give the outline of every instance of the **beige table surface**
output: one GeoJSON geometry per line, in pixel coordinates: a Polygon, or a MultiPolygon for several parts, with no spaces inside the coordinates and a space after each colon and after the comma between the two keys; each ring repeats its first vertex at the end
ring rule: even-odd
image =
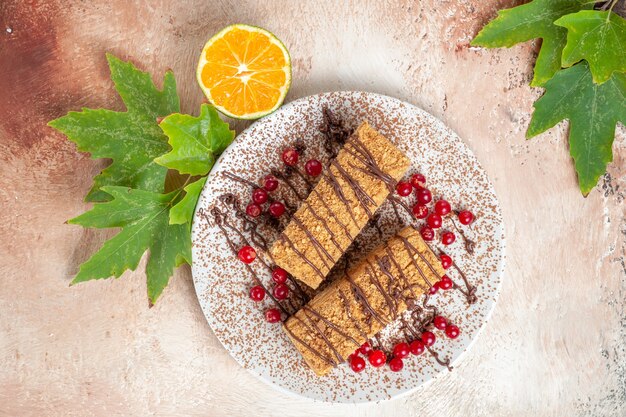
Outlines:
{"type": "Polygon", "coordinates": [[[3,0],[0,9],[0,416],[94,415],[295,416],[626,416],[626,220],[626,136],[621,126],[608,174],[586,200],[578,191],[566,140],[566,123],[531,141],[523,139],[534,100],[541,92],[528,87],[538,43],[501,50],[470,49],[467,42],[499,8],[516,2],[487,0],[361,1],[77,1],[3,0]],[[328,90],[365,90],[391,95],[416,104],[445,121],[472,149],[492,179],[502,207],[507,233],[507,266],[500,299],[489,324],[459,366],[406,398],[370,405],[331,405],[288,396],[255,379],[236,364],[213,336],[197,303],[189,268],[180,269],[156,306],[149,310],[143,272],[125,273],[121,279],[92,282],[67,288],[80,263],[110,235],[63,223],[88,207],[80,201],[102,165],[77,152],[74,145],[44,125],[46,121],[83,106],[123,108],[108,79],[105,50],[133,60],[159,77],[168,66],[175,71],[184,112],[196,112],[202,96],[193,76],[199,50],[212,33],[234,21],[266,27],[286,42],[294,61],[293,82],[288,100],[328,90]]]}

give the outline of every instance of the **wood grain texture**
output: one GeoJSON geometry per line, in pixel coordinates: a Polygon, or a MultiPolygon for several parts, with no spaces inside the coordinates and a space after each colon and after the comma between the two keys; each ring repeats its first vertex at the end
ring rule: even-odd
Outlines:
{"type": "Polygon", "coordinates": [[[467,47],[471,38],[498,9],[515,1],[212,1],[25,1],[11,0],[0,3],[0,259],[0,416],[81,415],[194,415],[358,416],[362,415],[447,416],[625,416],[626,404],[626,133],[620,125],[609,172],[587,199],[581,198],[568,152],[565,123],[528,142],[524,138],[534,100],[542,91],[528,88],[537,42],[506,49],[484,50],[467,47]],[[321,404],[283,394],[255,379],[233,361],[212,334],[197,303],[188,267],[179,271],[155,307],[148,309],[143,266],[117,280],[91,282],[67,288],[78,267],[109,235],[62,224],[87,208],[81,201],[101,165],[76,152],[75,146],[44,123],[80,106],[122,108],[109,80],[104,51],[132,60],[155,75],[171,67],[176,74],[184,112],[195,112],[203,96],[193,80],[197,55],[207,38],[225,25],[237,22],[259,25],[277,34],[287,45],[294,61],[293,84],[287,100],[318,92],[343,89],[366,90],[387,94],[417,104],[449,124],[476,154],[493,181],[502,206],[507,232],[507,268],[500,299],[490,322],[459,366],[410,396],[385,403],[359,406],[321,404]]]}

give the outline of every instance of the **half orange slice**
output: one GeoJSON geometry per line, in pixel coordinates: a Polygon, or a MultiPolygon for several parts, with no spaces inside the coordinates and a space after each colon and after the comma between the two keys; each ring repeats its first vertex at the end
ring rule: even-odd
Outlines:
{"type": "Polygon", "coordinates": [[[219,111],[228,116],[240,119],[256,119],[275,111],[283,102],[291,83],[291,61],[287,49],[273,34],[261,28],[242,24],[236,24],[227,27],[211,38],[204,46],[197,70],[197,79],[206,97],[219,111]]]}

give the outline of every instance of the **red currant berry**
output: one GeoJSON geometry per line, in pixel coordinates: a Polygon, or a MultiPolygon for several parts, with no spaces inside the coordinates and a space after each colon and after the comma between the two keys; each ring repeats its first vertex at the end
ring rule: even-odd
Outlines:
{"type": "Polygon", "coordinates": [[[371,365],[375,367],[379,367],[385,364],[386,362],[386,357],[385,353],[381,350],[374,350],[369,354],[368,359],[371,365]]]}
{"type": "Polygon", "coordinates": [[[434,208],[436,213],[440,215],[440,216],[444,216],[451,212],[451,207],[450,205],[447,201],[442,199],[436,202],[434,208]]]}
{"type": "Polygon", "coordinates": [[[411,185],[415,188],[417,189],[419,188],[423,188],[425,185],[426,180],[424,176],[425,175],[419,174],[421,173],[416,173],[411,176],[410,181],[411,185]]]}
{"type": "Polygon", "coordinates": [[[440,228],[442,225],[442,219],[440,215],[435,213],[431,213],[427,218],[427,222],[430,227],[434,229],[440,228]]]}
{"type": "Polygon", "coordinates": [[[262,210],[261,206],[255,203],[250,203],[246,208],[246,212],[248,216],[253,217],[257,217],[261,214],[262,210]]]}
{"type": "Polygon", "coordinates": [[[370,346],[369,342],[366,342],[362,344],[360,348],[357,349],[360,353],[367,356],[372,350],[371,346],[370,346]]]}
{"type": "Polygon", "coordinates": [[[256,285],[258,286],[254,286],[250,289],[249,294],[250,298],[254,301],[262,301],[264,298],[266,293],[264,287],[260,285],[256,285]]]}
{"type": "Polygon", "coordinates": [[[432,241],[434,238],[434,233],[433,229],[427,226],[423,226],[420,231],[420,233],[424,241],[432,241]]]}
{"type": "Polygon", "coordinates": [[[264,203],[268,200],[268,195],[267,193],[264,189],[258,188],[253,191],[252,195],[252,199],[255,203],[259,204],[263,204],[264,203]]]}
{"type": "Polygon", "coordinates": [[[404,342],[403,342],[396,344],[393,350],[393,356],[396,358],[400,358],[400,359],[404,358],[409,355],[410,351],[409,349],[410,349],[408,344],[404,342]]]}
{"type": "Polygon", "coordinates": [[[448,245],[452,244],[455,240],[455,235],[453,232],[447,231],[443,233],[442,232],[441,239],[442,244],[447,245],[448,245]]]}
{"type": "Polygon", "coordinates": [[[282,155],[282,159],[284,163],[288,166],[294,166],[297,164],[299,157],[298,152],[293,148],[287,148],[283,151],[282,155]]]}
{"type": "Polygon", "coordinates": [[[264,178],[264,182],[263,187],[266,191],[272,191],[276,190],[279,184],[277,178],[272,175],[268,175],[264,178]]]}
{"type": "Polygon", "coordinates": [[[400,181],[396,186],[396,190],[397,194],[403,197],[409,196],[411,194],[412,188],[411,184],[408,182],[400,181]]]}
{"type": "Polygon", "coordinates": [[[425,347],[421,340],[415,340],[411,342],[409,346],[411,354],[416,355],[416,356],[421,354],[425,351],[425,347]]]}
{"type": "Polygon", "coordinates": [[[447,275],[444,275],[438,283],[440,289],[444,290],[448,290],[452,288],[454,283],[453,282],[447,275]]]}
{"type": "Polygon", "coordinates": [[[270,214],[274,217],[280,217],[285,211],[285,207],[283,203],[277,201],[270,204],[269,209],[270,214]]]}
{"type": "Polygon", "coordinates": [[[366,364],[364,359],[358,356],[352,356],[351,360],[350,361],[350,366],[353,371],[358,373],[365,369],[366,364]]]}
{"type": "Polygon", "coordinates": [[[424,205],[416,204],[413,208],[412,210],[415,217],[419,219],[423,219],[427,217],[428,213],[428,208],[424,205]]]}
{"type": "Polygon", "coordinates": [[[472,222],[474,218],[473,214],[469,211],[465,210],[458,213],[458,217],[460,222],[464,225],[468,225],[472,222]]]}
{"type": "Polygon", "coordinates": [[[453,263],[451,257],[445,254],[441,254],[440,257],[441,264],[444,269],[449,269],[452,265],[453,263]]]}
{"type": "Polygon", "coordinates": [[[272,272],[272,278],[275,283],[280,284],[284,284],[287,280],[288,275],[286,271],[283,269],[279,267],[275,267],[272,272]]]}
{"type": "Polygon", "coordinates": [[[243,262],[246,264],[251,264],[249,263],[253,262],[256,257],[256,252],[253,247],[247,246],[243,246],[238,252],[238,258],[243,262]]]}
{"type": "Polygon", "coordinates": [[[403,367],[403,363],[402,359],[398,357],[395,357],[390,360],[389,365],[391,371],[393,372],[397,372],[401,371],[403,367]]]}
{"type": "Polygon", "coordinates": [[[431,202],[432,198],[432,194],[431,193],[428,189],[424,188],[420,188],[416,190],[417,199],[418,203],[424,205],[425,205],[431,202]]]}
{"type": "Polygon", "coordinates": [[[421,338],[422,343],[426,346],[432,346],[435,342],[436,341],[436,337],[433,333],[429,331],[426,331],[422,333],[421,338]]]}
{"type": "Polygon", "coordinates": [[[430,287],[429,292],[430,295],[433,295],[437,293],[439,289],[439,283],[437,282],[430,287]]]}
{"type": "Polygon", "coordinates": [[[266,320],[270,323],[276,323],[280,321],[281,319],[281,314],[278,308],[271,308],[265,312],[265,316],[266,320]]]}
{"type": "Polygon", "coordinates": [[[460,332],[459,328],[456,325],[450,324],[446,327],[445,332],[447,337],[451,339],[455,339],[459,336],[460,332]]]}
{"type": "Polygon", "coordinates": [[[442,316],[437,316],[433,318],[433,323],[436,328],[440,330],[444,330],[446,328],[447,324],[447,320],[442,316]]]}
{"type": "Polygon", "coordinates": [[[308,175],[315,177],[319,176],[321,173],[323,168],[321,162],[315,159],[310,159],[312,160],[307,161],[305,165],[305,170],[308,175]]]}
{"type": "Polygon", "coordinates": [[[287,298],[289,293],[289,288],[286,284],[282,283],[284,284],[278,284],[274,287],[273,292],[275,298],[279,300],[282,300],[287,298]]]}

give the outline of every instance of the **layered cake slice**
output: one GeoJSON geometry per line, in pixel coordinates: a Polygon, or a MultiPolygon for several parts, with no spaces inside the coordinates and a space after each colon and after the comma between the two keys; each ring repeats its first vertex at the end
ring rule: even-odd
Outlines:
{"type": "Polygon", "coordinates": [[[444,271],[439,260],[422,239],[419,232],[408,226],[387,242],[373,250],[365,259],[319,293],[306,305],[283,324],[284,329],[311,369],[320,376],[326,373],[333,367],[345,361],[349,355],[388,324],[393,321],[411,305],[418,302],[421,296],[444,275],[444,271]]]}
{"type": "Polygon", "coordinates": [[[317,288],[332,268],[376,211],[394,189],[396,182],[403,176],[410,164],[409,159],[386,138],[364,121],[347,141],[337,156],[330,164],[323,176],[307,198],[293,216],[290,222],[271,248],[271,254],[276,264],[313,289],[317,288]]]}

